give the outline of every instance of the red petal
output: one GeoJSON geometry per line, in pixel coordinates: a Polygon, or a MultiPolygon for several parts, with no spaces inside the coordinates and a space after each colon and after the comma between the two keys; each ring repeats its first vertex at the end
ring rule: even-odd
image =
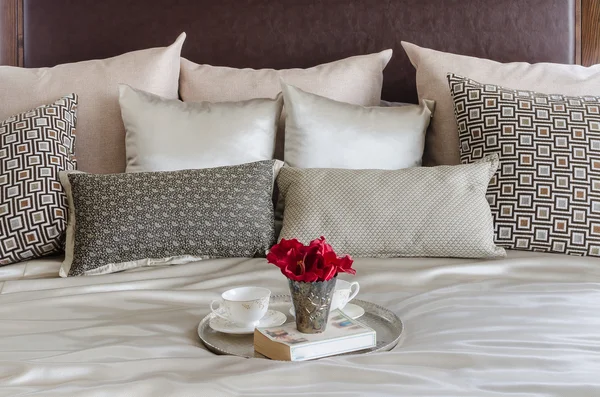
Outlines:
{"type": "Polygon", "coordinates": [[[302,281],[302,280],[304,276],[303,274],[295,274],[290,268],[286,267],[287,268],[282,268],[281,271],[284,276],[290,279],[297,281],[302,281]]]}
{"type": "Polygon", "coordinates": [[[351,269],[352,263],[353,265],[353,260],[350,256],[346,255],[346,256],[339,258],[338,262],[338,266],[343,269],[351,269]]]}
{"type": "Polygon", "coordinates": [[[303,276],[303,277],[302,281],[307,282],[314,282],[318,280],[319,280],[319,278],[315,273],[311,272],[309,273],[305,273],[303,276]]]}
{"type": "Polygon", "coordinates": [[[323,277],[323,281],[327,281],[333,278],[337,273],[337,269],[335,266],[331,266],[325,269],[324,268],[323,277]]]}

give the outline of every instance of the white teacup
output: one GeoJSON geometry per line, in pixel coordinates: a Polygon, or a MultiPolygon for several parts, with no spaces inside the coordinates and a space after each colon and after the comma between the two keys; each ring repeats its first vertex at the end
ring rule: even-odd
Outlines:
{"type": "Polygon", "coordinates": [[[355,298],[358,293],[360,288],[358,282],[353,282],[351,283],[343,280],[337,279],[335,289],[332,299],[331,306],[330,310],[343,309],[349,301],[355,298]]]}
{"type": "Polygon", "coordinates": [[[271,292],[269,289],[258,287],[240,287],[225,291],[221,296],[221,300],[213,300],[210,305],[211,311],[216,315],[224,319],[238,324],[247,325],[251,324],[255,326],[266,313],[268,309],[271,292]],[[215,303],[219,303],[217,310],[213,307],[215,303]]]}

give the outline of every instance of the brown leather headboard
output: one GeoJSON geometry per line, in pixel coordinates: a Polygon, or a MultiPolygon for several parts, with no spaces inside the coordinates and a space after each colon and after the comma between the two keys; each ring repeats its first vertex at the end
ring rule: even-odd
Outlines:
{"type": "Polygon", "coordinates": [[[577,0],[23,0],[23,58],[25,67],[51,66],[61,63],[113,56],[124,52],[148,47],[169,45],[182,30],[188,34],[182,55],[196,62],[237,67],[270,68],[306,67],[350,56],[394,48],[395,54],[385,73],[383,99],[410,102],[416,100],[414,71],[400,45],[401,40],[436,49],[504,61],[514,61],[575,63],[575,12],[577,0]]]}

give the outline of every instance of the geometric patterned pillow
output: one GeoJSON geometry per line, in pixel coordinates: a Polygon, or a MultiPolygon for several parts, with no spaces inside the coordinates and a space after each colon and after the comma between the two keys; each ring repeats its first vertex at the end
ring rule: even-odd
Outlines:
{"type": "Polygon", "coordinates": [[[61,251],[66,222],[67,209],[66,200],[59,178],[59,171],[76,169],[76,164],[73,152],[75,135],[77,96],[72,94],[60,99],[53,103],[11,117],[0,123],[0,266],[32,259],[61,251]]]}
{"type": "Polygon", "coordinates": [[[510,89],[488,84],[484,84],[453,74],[447,74],[453,99],[460,140],[461,162],[468,163],[497,152],[500,159],[499,170],[490,182],[487,193],[495,225],[496,243],[506,248],[594,256],[600,256],[600,97],[589,96],[571,97],[510,89]]]}
{"type": "Polygon", "coordinates": [[[281,197],[286,202],[280,239],[296,238],[305,244],[320,235],[325,236],[335,250],[357,257],[451,257],[472,258],[505,257],[505,250],[494,243],[493,221],[485,194],[490,179],[497,169],[498,164],[497,155],[475,164],[431,167],[414,167],[395,170],[359,169],[305,168],[284,167],[280,172],[277,181],[281,197]]]}

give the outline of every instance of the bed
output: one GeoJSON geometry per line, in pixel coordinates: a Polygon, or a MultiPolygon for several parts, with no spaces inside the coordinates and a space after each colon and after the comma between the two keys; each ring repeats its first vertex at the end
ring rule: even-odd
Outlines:
{"type": "Polygon", "coordinates": [[[279,396],[285,395],[472,396],[520,395],[527,396],[594,396],[600,387],[597,375],[599,365],[597,304],[600,298],[599,272],[596,260],[512,252],[507,259],[481,262],[455,259],[357,260],[362,299],[385,305],[403,319],[406,329],[400,344],[391,352],[325,359],[314,362],[292,363],[214,355],[202,346],[196,331],[199,320],[209,312],[207,304],[223,290],[235,285],[264,285],[276,293],[288,293],[282,276],[262,259],[224,259],[114,275],[68,279],[48,278],[3,282],[0,308],[2,395],[88,396],[92,395],[161,396],[198,395],[217,396],[240,395],[279,396]]]}
{"type": "MultiPolygon", "coordinates": [[[[203,346],[196,333],[199,321],[210,312],[208,304],[226,289],[240,285],[265,286],[275,294],[288,293],[287,283],[278,270],[263,258],[210,259],[185,264],[138,269],[101,276],[58,278],[62,255],[0,267],[0,395],[81,396],[474,396],[600,396],[600,315],[600,261],[596,258],[510,250],[506,258],[484,260],[447,258],[356,259],[357,279],[361,286],[359,298],[388,307],[402,319],[405,327],[400,344],[390,352],[329,358],[311,362],[292,363],[214,355],[203,346]]],[[[576,59],[576,1],[557,0],[447,1],[290,0],[220,1],[23,0],[19,2],[20,66],[39,67],[112,56],[134,49],[166,45],[183,30],[189,35],[182,54],[192,61],[235,67],[306,67],[348,56],[393,48],[396,54],[384,74],[383,100],[416,102],[414,70],[399,44],[402,39],[441,50],[503,61],[574,63],[576,59]]]]}

